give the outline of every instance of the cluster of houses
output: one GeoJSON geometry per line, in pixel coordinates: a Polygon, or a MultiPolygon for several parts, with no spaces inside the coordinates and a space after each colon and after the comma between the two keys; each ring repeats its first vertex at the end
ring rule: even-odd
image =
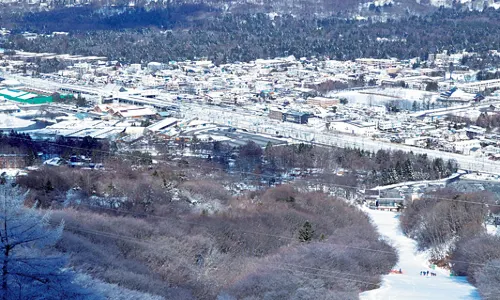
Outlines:
{"type": "Polygon", "coordinates": [[[5,107],[16,105],[16,114],[43,106],[68,115],[56,120],[54,124],[38,131],[42,136],[63,135],[76,138],[87,134],[96,138],[123,138],[127,136],[138,137],[148,132],[170,136],[179,135],[179,124],[203,123],[203,120],[186,120],[180,108],[186,103],[232,110],[241,110],[262,119],[300,124],[328,132],[354,135],[414,146],[487,157],[498,159],[500,152],[496,133],[474,125],[478,117],[497,115],[500,100],[495,94],[481,95],[485,90],[491,91],[500,86],[500,80],[477,81],[473,70],[460,68],[461,57],[474,53],[449,54],[445,52],[430,55],[429,61],[361,58],[354,61],[343,61],[288,57],[218,65],[206,60],[190,61],[151,62],[143,64],[125,64],[96,57],[61,56],[56,58],[74,62],[68,67],[53,74],[29,74],[33,58],[53,59],[49,54],[19,52],[3,55],[0,79],[0,95],[5,107]],[[89,106],[76,108],[50,102],[54,93],[77,95],[87,100],[89,106]],[[48,99],[46,103],[26,103],[27,99],[43,99],[48,99]],[[456,122],[457,118],[471,120],[466,125],[456,122]],[[170,125],[161,128],[164,121],[170,125]],[[450,70],[450,64],[457,66],[450,70]]]}

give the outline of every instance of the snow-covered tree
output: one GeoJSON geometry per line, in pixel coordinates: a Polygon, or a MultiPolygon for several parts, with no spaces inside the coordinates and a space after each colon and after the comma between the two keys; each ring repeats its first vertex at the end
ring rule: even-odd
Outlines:
{"type": "Polygon", "coordinates": [[[51,228],[49,215],[44,215],[34,208],[24,208],[24,196],[18,188],[13,188],[7,185],[0,185],[0,244],[1,284],[0,295],[1,299],[76,299],[80,298],[93,299],[98,297],[72,283],[73,279],[73,273],[64,269],[66,262],[65,257],[49,254],[51,248],[61,236],[64,225],[62,221],[56,228],[51,228]]]}
{"type": "Polygon", "coordinates": [[[406,159],[403,166],[403,172],[405,175],[408,181],[412,181],[415,180],[415,174],[413,164],[411,160],[410,159],[406,159]]]}

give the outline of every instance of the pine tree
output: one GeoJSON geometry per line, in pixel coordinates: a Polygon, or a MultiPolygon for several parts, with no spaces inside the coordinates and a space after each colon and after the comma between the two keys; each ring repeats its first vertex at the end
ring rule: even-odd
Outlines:
{"type": "Polygon", "coordinates": [[[299,241],[304,242],[308,242],[312,240],[314,233],[314,231],[310,222],[308,221],[307,221],[303,224],[302,228],[299,229],[299,241]]]}
{"type": "Polygon", "coordinates": [[[414,172],[413,165],[410,159],[406,159],[403,166],[403,171],[407,179],[407,180],[411,181],[415,180],[415,176],[414,172]]]}
{"type": "Polygon", "coordinates": [[[414,101],[412,105],[412,110],[415,112],[419,109],[417,101],[414,101]]]}
{"type": "Polygon", "coordinates": [[[395,168],[396,174],[397,174],[399,178],[406,179],[406,174],[404,172],[403,167],[399,161],[397,161],[396,164],[395,168]]]}
{"type": "Polygon", "coordinates": [[[50,180],[47,180],[44,187],[45,192],[48,193],[54,190],[54,188],[50,180]]]}
{"type": "Polygon", "coordinates": [[[63,257],[48,255],[44,253],[60,239],[64,226],[63,221],[53,229],[49,228],[50,215],[42,215],[34,208],[29,209],[24,207],[24,198],[17,187],[16,189],[2,184],[0,188],[0,247],[1,281],[0,298],[4,300],[9,299],[99,299],[95,296],[73,284],[73,273],[63,270],[66,261],[63,257]]]}
{"type": "Polygon", "coordinates": [[[433,169],[437,174],[439,179],[441,179],[443,177],[445,168],[443,159],[441,158],[436,158],[433,162],[433,169]]]}
{"type": "Polygon", "coordinates": [[[389,184],[393,184],[398,182],[400,181],[400,177],[399,177],[397,172],[395,168],[392,168],[390,172],[390,177],[391,179],[389,184]]]}

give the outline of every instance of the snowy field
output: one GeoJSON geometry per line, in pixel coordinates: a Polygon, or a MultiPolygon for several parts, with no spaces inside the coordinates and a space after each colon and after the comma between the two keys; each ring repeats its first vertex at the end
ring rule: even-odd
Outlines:
{"type": "Polygon", "coordinates": [[[5,176],[8,177],[12,178],[18,176],[23,175],[27,175],[26,171],[22,170],[23,169],[8,168],[6,169],[0,169],[0,174],[4,174],[5,172],[5,176]]]}
{"type": "Polygon", "coordinates": [[[415,100],[421,104],[425,99],[429,99],[433,103],[439,95],[435,93],[418,90],[398,88],[386,88],[384,89],[371,89],[368,91],[356,91],[332,92],[326,95],[330,97],[345,97],[351,104],[372,105],[384,105],[388,102],[398,100],[407,102],[411,106],[415,100]]]}
{"type": "Polygon", "coordinates": [[[0,129],[12,129],[28,127],[29,126],[35,124],[35,122],[28,120],[21,119],[10,115],[4,114],[0,114],[0,129]]]}
{"type": "Polygon", "coordinates": [[[331,97],[339,97],[339,98],[343,97],[348,100],[350,104],[373,105],[383,105],[393,100],[398,100],[397,98],[389,96],[382,96],[378,95],[366,94],[356,91],[346,91],[348,92],[331,93],[326,96],[331,97]]]}
{"type": "Polygon", "coordinates": [[[383,276],[382,285],[380,288],[362,293],[360,295],[360,299],[365,300],[416,299],[429,300],[434,299],[438,300],[447,299],[481,299],[475,287],[468,283],[464,277],[450,277],[448,270],[436,268],[435,270],[430,269],[425,253],[418,253],[416,241],[406,237],[402,232],[399,226],[399,217],[398,213],[372,210],[366,208],[365,210],[372,220],[383,237],[399,251],[399,262],[393,269],[401,269],[404,274],[391,274],[383,276]],[[436,277],[419,276],[420,271],[428,270],[437,273],[436,277]]]}
{"type": "Polygon", "coordinates": [[[477,173],[469,173],[471,174],[466,174],[461,177],[465,180],[470,180],[485,181],[500,182],[500,176],[495,174],[477,173]]]}

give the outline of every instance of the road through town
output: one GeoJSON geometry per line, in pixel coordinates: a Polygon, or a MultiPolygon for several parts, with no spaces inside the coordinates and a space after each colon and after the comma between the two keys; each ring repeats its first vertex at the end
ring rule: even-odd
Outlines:
{"type": "MultiPolygon", "coordinates": [[[[369,151],[388,150],[399,150],[427,155],[432,158],[455,159],[461,168],[467,170],[495,174],[500,174],[500,162],[491,161],[484,157],[480,158],[435,150],[421,148],[375,140],[368,137],[355,136],[330,132],[325,132],[324,128],[316,128],[309,125],[301,125],[273,120],[263,115],[259,115],[241,108],[229,107],[225,108],[212,105],[202,105],[190,102],[181,102],[180,107],[185,117],[195,117],[216,124],[230,126],[247,130],[253,133],[275,136],[279,135],[300,142],[305,142],[344,148],[351,147],[369,151]]],[[[20,76],[13,76],[13,78],[29,86],[51,91],[57,91],[62,88],[69,89],[78,89],[83,87],[77,85],[57,83],[49,80],[20,76]]],[[[138,105],[166,105],[175,103],[163,100],[135,97],[138,105]]],[[[84,86],[85,89],[94,94],[102,94],[102,90],[96,87],[84,86]]]]}
{"type": "Polygon", "coordinates": [[[211,123],[229,126],[244,129],[258,134],[273,135],[279,135],[293,140],[330,146],[345,148],[349,147],[362,149],[367,151],[390,150],[399,150],[421,154],[426,154],[432,158],[452,159],[456,160],[460,168],[465,170],[489,173],[494,174],[500,174],[500,162],[491,161],[484,157],[479,158],[453,153],[444,152],[436,150],[413,147],[406,145],[385,142],[367,137],[356,136],[323,131],[324,129],[310,126],[278,121],[270,119],[266,116],[260,116],[242,111],[234,111],[214,106],[204,106],[193,104],[183,104],[182,109],[183,114],[187,117],[196,117],[211,123]]]}

